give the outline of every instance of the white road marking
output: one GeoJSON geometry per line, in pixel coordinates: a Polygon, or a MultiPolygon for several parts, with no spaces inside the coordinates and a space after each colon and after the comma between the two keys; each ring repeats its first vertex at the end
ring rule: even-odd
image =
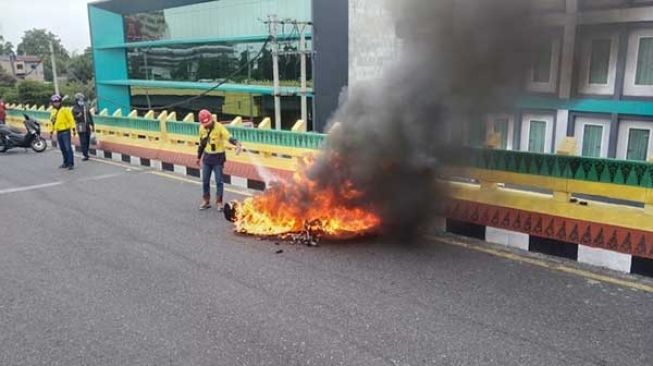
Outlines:
{"type": "MultiPolygon", "coordinates": [[[[202,182],[186,178],[179,176],[156,171],[149,172],[154,175],[186,183],[197,185],[202,185],[202,182]]],[[[232,189],[228,187],[224,187],[224,191],[227,192],[248,197],[252,197],[253,195],[252,193],[242,190],[232,189]]],[[[211,187],[216,187],[212,182],[211,187]]]]}
{"type": "Polygon", "coordinates": [[[58,181],[56,182],[48,183],[44,184],[29,186],[20,187],[4,189],[0,190],[0,195],[15,193],[42,189],[61,185],[65,182],[58,181]]]}

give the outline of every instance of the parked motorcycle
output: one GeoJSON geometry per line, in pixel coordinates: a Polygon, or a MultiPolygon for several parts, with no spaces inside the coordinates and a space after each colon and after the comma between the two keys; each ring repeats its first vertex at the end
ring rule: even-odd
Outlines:
{"type": "Polygon", "coordinates": [[[16,129],[6,125],[0,125],[0,153],[6,152],[8,150],[14,148],[30,148],[38,153],[44,152],[47,148],[47,142],[41,135],[41,130],[39,122],[32,119],[26,114],[24,114],[25,121],[24,119],[25,132],[16,129]]]}

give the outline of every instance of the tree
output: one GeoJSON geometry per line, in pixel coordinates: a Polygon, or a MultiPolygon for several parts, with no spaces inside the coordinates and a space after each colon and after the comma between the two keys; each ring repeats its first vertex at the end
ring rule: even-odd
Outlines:
{"type": "Polygon", "coordinates": [[[0,87],[13,87],[16,83],[16,79],[1,67],[0,68],[0,87]]]}
{"type": "Polygon", "coordinates": [[[90,83],[83,83],[75,81],[74,82],[70,82],[62,86],[60,92],[64,96],[68,96],[67,102],[72,102],[75,94],[81,93],[85,96],[87,100],[91,101],[95,99],[96,97],[94,84],[89,82],[90,83]]]}
{"type": "Polygon", "coordinates": [[[22,81],[17,87],[18,101],[23,104],[38,105],[48,105],[50,97],[53,93],[52,86],[47,84],[35,81],[22,81]]]}
{"type": "Polygon", "coordinates": [[[93,80],[93,64],[92,51],[89,46],[82,54],[78,55],[73,55],[68,63],[67,72],[68,79],[72,81],[76,81],[84,84],[88,83],[93,80]]]}
{"type": "Polygon", "coordinates": [[[8,55],[12,53],[14,47],[12,43],[7,41],[6,43],[4,39],[4,38],[1,34],[0,37],[0,55],[8,55]]]}
{"type": "Polygon", "coordinates": [[[49,46],[52,42],[58,70],[65,71],[70,57],[67,51],[62,44],[58,36],[44,29],[33,29],[25,32],[20,43],[17,48],[18,55],[32,55],[40,57],[44,65],[44,72],[46,80],[53,81],[51,64],[49,60],[50,55],[49,46]]]}

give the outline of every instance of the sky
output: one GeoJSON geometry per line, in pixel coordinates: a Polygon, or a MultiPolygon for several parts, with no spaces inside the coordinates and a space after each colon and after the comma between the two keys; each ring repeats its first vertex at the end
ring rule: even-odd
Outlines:
{"type": "Polygon", "coordinates": [[[59,36],[65,48],[70,52],[76,51],[80,52],[90,45],[90,39],[86,4],[93,1],[83,0],[0,0],[0,35],[4,36],[5,40],[12,42],[15,46],[19,44],[23,34],[27,30],[35,28],[44,28],[59,36]]]}

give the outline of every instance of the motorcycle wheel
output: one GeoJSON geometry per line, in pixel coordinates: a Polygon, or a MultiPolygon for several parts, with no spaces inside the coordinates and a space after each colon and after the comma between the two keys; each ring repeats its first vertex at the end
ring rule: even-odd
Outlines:
{"type": "Polygon", "coordinates": [[[3,153],[7,151],[8,149],[8,148],[1,137],[0,138],[0,153],[3,153]]]}
{"type": "Polygon", "coordinates": [[[31,143],[31,147],[35,152],[39,153],[43,152],[47,149],[47,145],[46,141],[42,138],[38,138],[34,139],[31,143]]]}

